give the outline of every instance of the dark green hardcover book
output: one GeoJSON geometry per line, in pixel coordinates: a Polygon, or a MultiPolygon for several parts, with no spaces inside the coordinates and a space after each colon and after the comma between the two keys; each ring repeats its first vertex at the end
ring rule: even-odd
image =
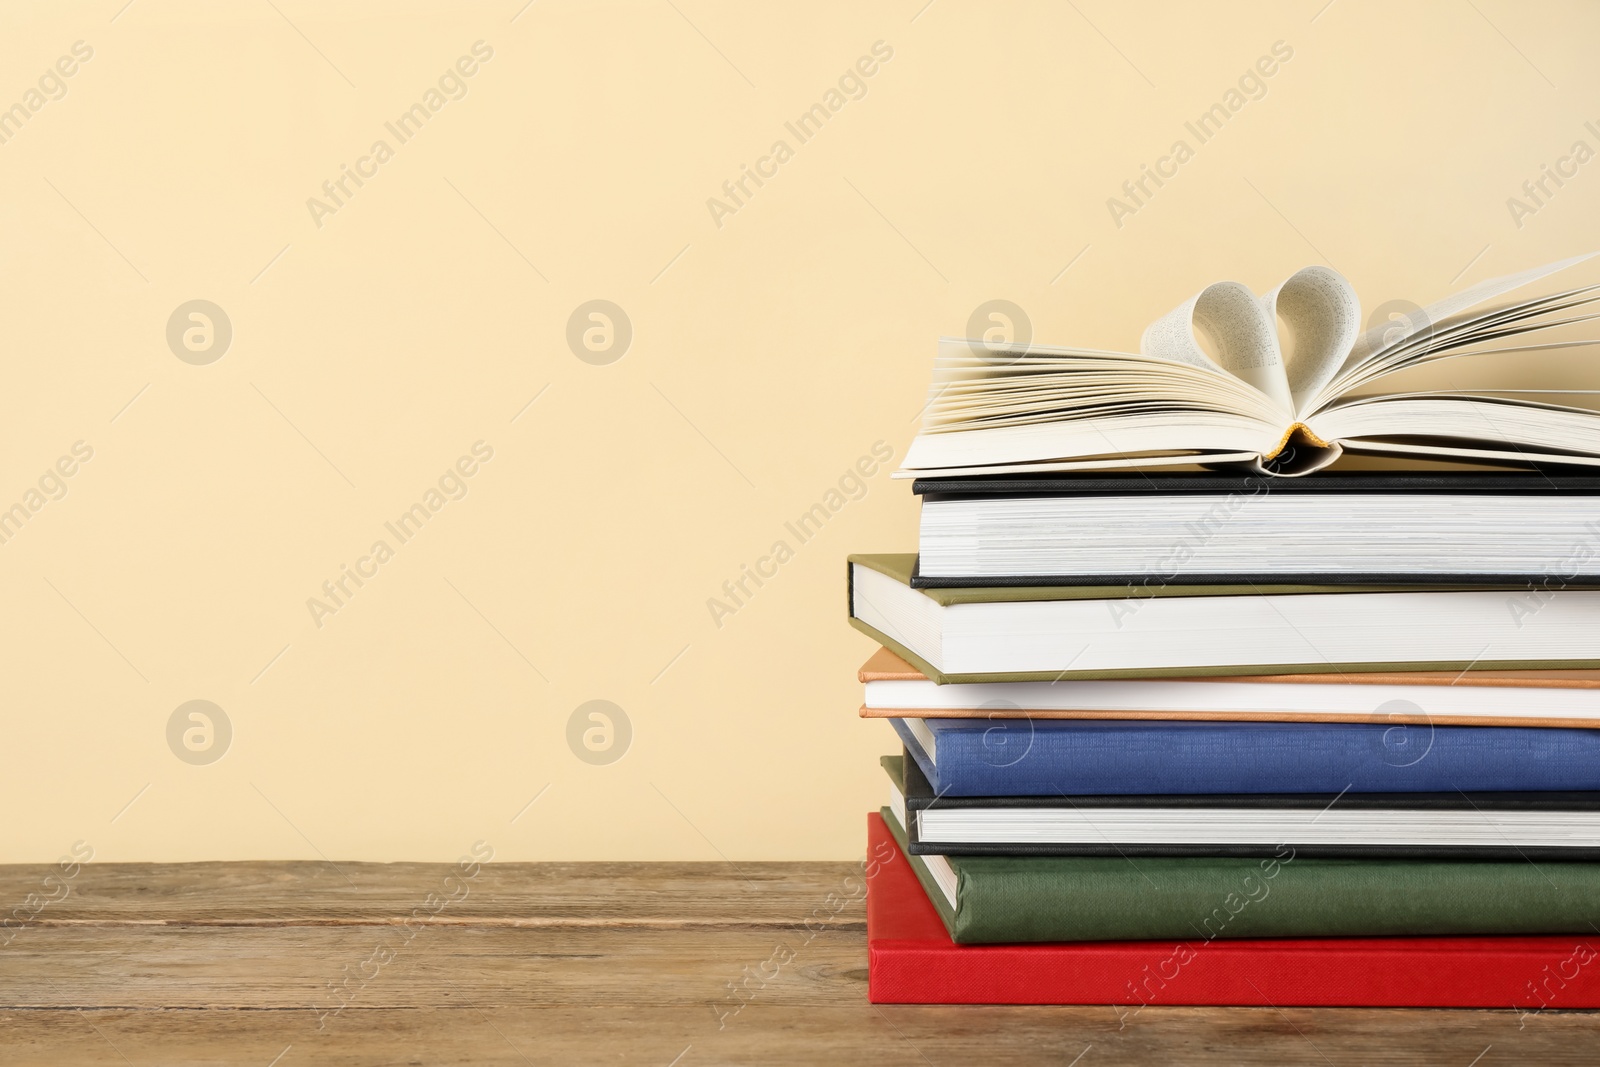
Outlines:
{"type": "MultiPolygon", "coordinates": [[[[1168,858],[908,856],[915,873],[956,944],[1122,940],[1181,940],[1197,943],[1216,939],[1354,936],[1592,934],[1600,923],[1600,863],[1552,863],[1298,858],[1286,845],[1281,856],[1262,858],[1168,858]]],[[[908,843],[901,814],[885,806],[881,814],[904,851],[908,843]]],[[[895,778],[900,757],[888,757],[883,764],[895,778]]]]}

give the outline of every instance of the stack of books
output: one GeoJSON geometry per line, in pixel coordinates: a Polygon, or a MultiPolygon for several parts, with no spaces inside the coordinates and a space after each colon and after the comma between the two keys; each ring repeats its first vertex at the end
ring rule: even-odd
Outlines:
{"type": "Polygon", "coordinates": [[[1600,472],[1600,414],[1507,392],[1348,395],[1348,389],[1431,359],[1580,345],[1596,286],[1500,304],[1492,301],[1574,261],[1478,286],[1376,336],[1354,334],[1355,300],[1337,274],[1312,267],[1261,299],[1230,283],[1211,287],[1150,329],[1141,355],[945,342],[926,421],[903,470],[922,502],[919,554],[849,558],[850,622],[883,646],[862,666],[863,717],[888,719],[902,751],[882,760],[890,803],[868,819],[870,997],[877,1003],[1112,1003],[1127,1018],[1147,1005],[1224,1004],[1512,1007],[1526,1012],[1600,1005],[1600,472]],[[1342,451],[1384,452],[1509,469],[1328,470],[1342,451]],[[1297,330],[1293,353],[1280,350],[1274,318],[1297,330]]]}

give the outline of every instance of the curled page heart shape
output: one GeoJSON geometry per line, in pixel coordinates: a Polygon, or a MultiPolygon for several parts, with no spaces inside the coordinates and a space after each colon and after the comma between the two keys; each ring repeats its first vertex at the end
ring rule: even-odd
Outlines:
{"type": "Polygon", "coordinates": [[[1238,282],[1217,282],[1149,326],[1141,340],[1142,354],[1225,370],[1258,389],[1284,411],[1286,428],[1300,413],[1301,402],[1311,396],[1339,370],[1356,339],[1360,319],[1359,300],[1347,280],[1328,267],[1314,266],[1302,269],[1261,298],[1238,282]],[[1210,355],[1201,342],[1201,333],[1210,343],[1210,355]]]}
{"type": "Polygon", "coordinates": [[[1244,284],[1229,281],[1214,283],[1148,327],[1140,340],[1143,354],[1226,371],[1262,391],[1292,417],[1292,400],[1283,368],[1275,321],[1259,298],[1244,284]],[[1202,331],[1211,344],[1214,359],[1201,344],[1198,331],[1202,331]]]}
{"type": "MultiPolygon", "coordinates": [[[[1286,377],[1296,416],[1305,414],[1303,405],[1341,368],[1357,337],[1360,321],[1360,302],[1351,284],[1341,275],[1327,267],[1313,266],[1300,270],[1261,299],[1268,316],[1281,324],[1287,336],[1286,377]]],[[[1285,339],[1280,335],[1280,348],[1285,339]]]]}

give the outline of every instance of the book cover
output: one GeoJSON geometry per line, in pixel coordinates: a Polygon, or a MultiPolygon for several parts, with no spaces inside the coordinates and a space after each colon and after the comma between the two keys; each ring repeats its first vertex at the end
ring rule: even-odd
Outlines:
{"type": "MultiPolygon", "coordinates": [[[[1600,921],[1600,863],[1471,862],[1304,858],[1287,846],[1266,858],[987,857],[907,855],[912,868],[954,942],[961,944],[1117,940],[1442,935],[1593,934],[1600,921]],[[929,867],[942,864],[945,878],[955,882],[953,902],[929,867]]],[[[887,806],[879,813],[904,854],[908,835],[887,806]]]]}
{"type": "Polygon", "coordinates": [[[1288,846],[1301,856],[1581,862],[1600,861],[1600,832],[1593,816],[1600,811],[1600,792],[1508,792],[1201,794],[1079,795],[967,797],[937,794],[913,757],[887,755],[879,760],[907,811],[908,848],[914,854],[1062,856],[1272,857],[1288,846]],[[1065,839],[1053,837],[1027,817],[1040,813],[1067,819],[1076,834],[1065,839]],[[953,814],[962,827],[956,840],[927,830],[925,819],[948,821],[953,814]],[[1509,829],[1492,820],[1498,813],[1509,813],[1509,829]],[[982,827],[960,813],[980,813],[982,827]],[[1528,826],[1527,815],[1545,816],[1528,826]],[[1390,833],[1404,820],[1404,833],[1390,833]]]}
{"type": "MultiPolygon", "coordinates": [[[[1600,657],[1500,658],[1489,655],[1438,660],[1311,661],[1300,663],[1232,663],[1222,666],[1149,666],[1122,668],[1076,668],[993,671],[942,671],[898,639],[856,616],[855,567],[862,567],[909,588],[916,558],[914,554],[852,554],[847,557],[847,622],[915,667],[925,677],[939,684],[1081,679],[1233,677],[1251,675],[1303,675],[1424,671],[1591,670],[1600,668],[1600,657]]],[[[915,594],[946,608],[967,605],[1092,600],[1138,601],[1199,597],[1251,597],[1314,594],[1485,592],[1484,588],[1444,588],[1437,586],[1262,586],[1173,585],[1160,583],[1136,589],[1126,586],[1012,586],[914,590],[915,594]]],[[[1568,595],[1581,598],[1592,594],[1582,590],[1565,590],[1568,595]]],[[[1527,593],[1526,585],[1515,587],[1517,593],[1527,593]]]]}
{"type": "Polygon", "coordinates": [[[979,1004],[1116,1004],[1125,1021],[1147,1005],[1225,1005],[1507,1008],[1520,1012],[1600,1007],[1600,935],[1265,939],[1204,939],[1201,935],[1176,939],[980,945],[955,945],[880,814],[868,814],[867,880],[868,996],[873,1003],[979,1004]]]}
{"type": "MultiPolygon", "coordinates": [[[[1058,701],[1076,693],[1082,706],[1043,707],[1033,685],[1009,683],[942,687],[951,692],[970,692],[965,704],[956,698],[927,706],[875,697],[871,688],[858,714],[864,718],[979,719],[994,722],[1010,719],[1327,722],[1544,727],[1600,727],[1600,702],[1580,700],[1581,713],[1529,714],[1526,708],[1540,706],[1539,692],[1579,693],[1600,688],[1600,671],[1591,669],[1382,672],[1179,678],[1161,679],[1158,695],[1144,682],[1134,683],[1147,702],[1139,707],[1119,696],[1115,707],[1096,706],[1096,702],[1112,703],[1101,684],[1115,686],[1117,695],[1131,687],[1127,681],[1084,684],[1069,680],[1049,684],[1058,701]],[[1516,703],[1505,708],[1517,714],[1488,714],[1451,712],[1472,698],[1462,693],[1476,690],[1512,691],[1495,697],[1516,703]],[[1286,686],[1304,690],[1292,700],[1267,708],[1255,704],[1255,692],[1264,686],[1286,686]],[[1239,707],[1215,706],[1213,696],[1236,685],[1254,688],[1232,689],[1239,707]],[[1332,705],[1353,699],[1362,710],[1335,711],[1332,705]],[[1415,698],[1412,708],[1394,698],[1402,695],[1415,698]]],[[[867,687],[879,683],[925,683],[932,680],[887,647],[879,647],[858,670],[858,681],[867,687]]]]}
{"type": "Polygon", "coordinates": [[[1551,575],[1560,574],[1562,587],[1595,588],[1600,575],[1589,553],[1575,554],[1574,547],[1593,543],[1600,528],[1600,476],[1552,470],[1519,472],[1403,471],[1322,472],[1302,478],[1210,472],[917,479],[912,487],[923,499],[919,557],[909,584],[916,589],[1025,586],[1059,587],[1149,584],[1154,576],[1169,585],[1460,586],[1541,586],[1551,575]],[[1545,531],[1543,540],[1529,543],[1524,532],[1531,527],[1545,531]]]}
{"type": "MultiPolygon", "coordinates": [[[[1345,594],[1365,592],[1434,592],[1480,588],[1464,584],[1445,586],[1429,583],[1376,584],[1211,582],[1186,584],[1156,583],[1134,589],[1125,582],[1065,585],[967,586],[918,590],[940,606],[1010,602],[1122,599],[1136,593],[1142,597],[1197,597],[1332,593],[1345,594]]],[[[911,587],[916,571],[916,553],[858,553],[847,556],[848,564],[859,564],[911,587]]],[[[1505,583],[1504,588],[1524,590],[1527,582],[1505,583]]]]}
{"type": "Polygon", "coordinates": [[[947,797],[1174,794],[1407,793],[1600,790],[1600,729],[1289,722],[1192,722],[998,719],[992,721],[926,719],[917,724],[933,747],[933,758],[906,719],[891,719],[891,723],[937,795],[947,797]]]}
{"type": "Polygon", "coordinates": [[[1530,472],[1450,470],[1324,471],[1302,478],[1278,479],[1251,473],[1210,471],[1141,473],[1130,475],[1090,472],[1021,476],[914,478],[913,494],[968,497],[1103,496],[1131,497],[1196,494],[1213,495],[1266,493],[1296,495],[1391,493],[1415,495],[1459,495],[1600,496],[1600,474],[1554,469],[1530,472]]]}

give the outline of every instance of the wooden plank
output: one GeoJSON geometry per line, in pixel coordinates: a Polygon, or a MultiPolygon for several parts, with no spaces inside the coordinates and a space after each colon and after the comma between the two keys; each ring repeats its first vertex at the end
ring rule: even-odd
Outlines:
{"type": "Polygon", "coordinates": [[[465,880],[451,864],[232,863],[183,865],[85,865],[62,885],[54,867],[0,868],[0,890],[27,918],[0,932],[0,1063],[22,1065],[76,1062],[147,1064],[258,1063],[525,1065],[586,1063],[729,1064],[873,1063],[874,1067],[938,1064],[1120,1064],[1453,1063],[1591,1064],[1600,1041],[1600,1013],[1147,1008],[1130,1018],[1109,1007],[1050,1008],[874,1006],[866,1002],[865,941],[858,864],[490,864],[465,880]],[[794,958],[773,976],[769,962],[780,947],[794,958]]]}
{"type": "Polygon", "coordinates": [[[1461,1067],[1532,1063],[1554,1067],[1592,1067],[1600,1040],[1600,1019],[1593,1014],[1545,1013],[1519,1029],[1514,1012],[1150,1008],[1123,1030],[1105,1008],[875,1007],[864,1004],[826,1007],[752,1005],[720,1031],[707,1013],[660,1007],[470,1008],[350,1011],[321,1029],[308,1011],[0,1011],[0,1050],[8,1067],[56,1067],[64,1063],[125,1063],[140,1067],[234,1064],[341,1067],[393,1064],[493,1067],[584,1064],[646,1064],[679,1067],[872,1063],[874,1067],[926,1067],[936,1065],[1138,1067],[1179,1063],[1205,1067],[1438,1063],[1461,1067]]]}
{"type": "Polygon", "coordinates": [[[267,925],[322,923],[389,923],[424,909],[430,894],[454,898],[445,908],[420,920],[444,924],[488,921],[510,925],[579,924],[668,927],[802,922],[835,893],[860,891],[860,863],[484,863],[468,878],[454,864],[286,862],[226,862],[182,864],[81,864],[70,878],[54,865],[0,865],[0,903],[19,923],[35,913],[27,898],[53,898],[29,921],[49,925],[100,923],[267,925]]]}
{"type": "Polygon", "coordinates": [[[399,926],[182,927],[172,926],[42,927],[23,931],[0,954],[0,1007],[134,1007],[331,1009],[347,1001],[367,1008],[447,1006],[464,1002],[485,1005],[703,1005],[729,997],[728,982],[759,990],[760,999],[841,1005],[864,1002],[866,969],[864,932],[800,926],[674,930],[591,927],[433,927],[410,932],[399,926]],[[781,943],[796,956],[776,980],[762,981],[758,975],[781,943]]]}

